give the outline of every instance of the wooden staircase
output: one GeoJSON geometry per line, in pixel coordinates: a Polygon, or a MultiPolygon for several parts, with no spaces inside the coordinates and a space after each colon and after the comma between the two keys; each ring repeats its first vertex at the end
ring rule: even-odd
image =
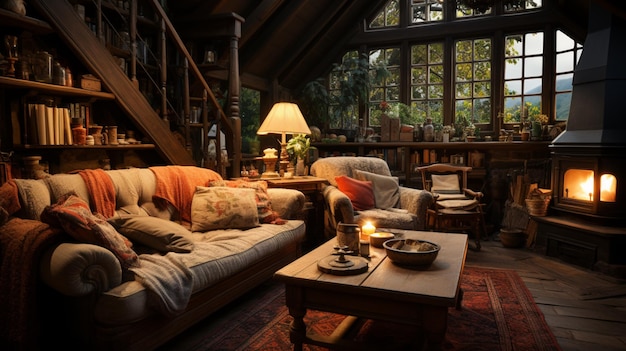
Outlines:
{"type": "MultiPolygon", "coordinates": [[[[192,156],[188,140],[184,145],[171,131],[167,119],[157,113],[131,79],[122,71],[109,50],[87,27],[70,2],[65,0],[53,1],[33,0],[29,2],[43,16],[86,68],[100,78],[104,87],[115,95],[117,103],[141,132],[154,143],[157,151],[166,163],[181,165],[200,165],[192,156]]],[[[154,1],[155,11],[160,15],[162,26],[181,55],[187,62],[185,66],[190,72],[185,71],[185,82],[189,84],[188,76],[192,76],[202,84],[207,92],[208,103],[214,106],[216,113],[210,117],[211,124],[215,123],[226,134],[227,144],[233,150],[229,150],[234,166],[239,164],[241,144],[236,142],[241,133],[236,128],[238,123],[227,117],[210,90],[202,75],[158,2],[154,1]]],[[[216,169],[223,170],[218,157],[216,169]]],[[[238,173],[238,165],[230,171],[238,173]]],[[[188,120],[188,111],[182,111],[188,120]]]]}

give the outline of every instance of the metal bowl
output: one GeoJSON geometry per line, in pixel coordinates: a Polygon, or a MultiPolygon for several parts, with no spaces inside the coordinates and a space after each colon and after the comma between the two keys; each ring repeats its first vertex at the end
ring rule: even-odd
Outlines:
{"type": "Polygon", "coordinates": [[[389,232],[375,232],[369,236],[370,244],[375,247],[379,248],[383,248],[383,243],[388,240],[396,238],[394,234],[389,232]]]}
{"type": "Polygon", "coordinates": [[[408,239],[392,239],[384,242],[382,246],[386,249],[386,253],[393,263],[400,265],[411,266],[426,266],[432,264],[436,258],[440,250],[440,245],[427,241],[408,239]]]}

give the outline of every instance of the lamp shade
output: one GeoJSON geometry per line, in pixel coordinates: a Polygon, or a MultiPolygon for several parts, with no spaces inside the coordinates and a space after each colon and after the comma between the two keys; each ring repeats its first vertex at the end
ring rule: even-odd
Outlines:
{"type": "Polygon", "coordinates": [[[256,133],[262,135],[273,133],[274,134],[312,134],[299,108],[296,103],[279,102],[274,105],[256,133]]]}

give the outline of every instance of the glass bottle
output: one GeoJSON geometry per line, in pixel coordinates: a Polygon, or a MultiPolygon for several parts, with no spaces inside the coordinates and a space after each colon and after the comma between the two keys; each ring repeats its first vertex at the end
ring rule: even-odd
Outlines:
{"type": "Polygon", "coordinates": [[[423,128],[423,137],[424,141],[429,142],[435,141],[434,140],[434,127],[432,123],[432,119],[431,118],[427,118],[423,128]]]}

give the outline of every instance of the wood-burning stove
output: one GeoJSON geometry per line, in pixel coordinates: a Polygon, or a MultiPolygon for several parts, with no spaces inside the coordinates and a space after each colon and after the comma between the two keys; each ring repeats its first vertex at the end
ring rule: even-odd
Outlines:
{"type": "Polygon", "coordinates": [[[590,220],[605,224],[617,225],[623,224],[626,216],[626,171],[626,152],[622,149],[593,148],[565,147],[553,147],[553,208],[558,211],[586,217],[590,220]]]}
{"type": "Polygon", "coordinates": [[[566,130],[551,143],[553,203],[550,216],[534,218],[538,222],[537,244],[546,247],[546,253],[572,263],[626,277],[626,195],[626,116],[624,116],[626,98],[626,46],[622,43],[626,35],[626,18],[595,2],[590,2],[589,29],[580,60],[574,72],[571,107],[566,130]]]}

